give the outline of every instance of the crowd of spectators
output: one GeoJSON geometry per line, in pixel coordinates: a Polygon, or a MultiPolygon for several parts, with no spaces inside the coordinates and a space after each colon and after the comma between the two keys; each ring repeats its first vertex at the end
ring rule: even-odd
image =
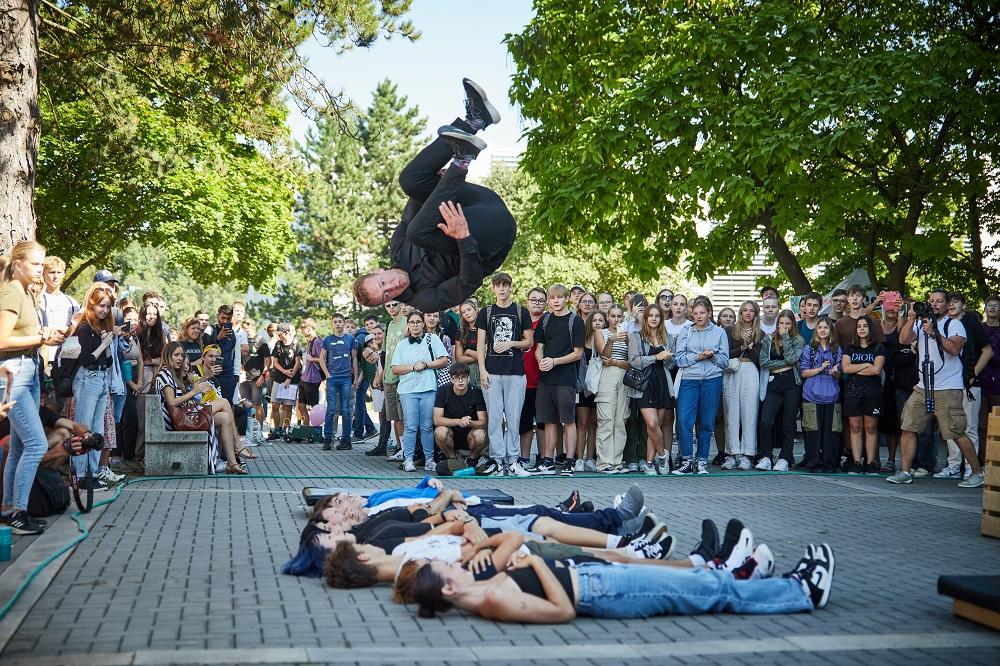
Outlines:
{"type": "Polygon", "coordinates": [[[66,264],[35,242],[23,242],[4,259],[0,283],[0,381],[8,438],[0,516],[20,533],[38,533],[45,525],[28,514],[27,502],[41,460],[68,439],[54,431],[101,434],[104,448],[70,456],[81,488],[110,486],[143,471],[145,401],[158,399],[167,430],[175,428],[178,415],[201,409],[210,444],[207,473],[247,474],[255,443],[282,438],[315,439],[325,451],[345,451],[374,440],[365,455],[384,458],[408,472],[519,476],[588,473],[665,475],[708,474],[713,465],[725,470],[839,472],[883,475],[896,484],[931,475],[962,480],[963,487],[981,486],[985,413],[1000,402],[1000,360],[992,351],[1000,341],[1000,297],[986,299],[983,316],[966,306],[964,295],[935,290],[917,303],[894,292],[870,294],[862,286],[794,298],[796,310],[783,309],[777,289],[764,287],[759,300],[716,311],[709,299],[662,290],[651,299],[637,292],[593,294],[581,285],[528,288],[519,303],[510,276],[500,271],[491,278],[492,303],[470,299],[444,312],[421,312],[396,300],[384,304],[384,318],[371,311],[359,322],[339,313],[332,315],[329,335],[319,336],[315,320],[270,323],[259,332],[242,302],[229,303],[167,323],[167,302],[159,292],[121,295],[117,276],[100,269],[79,303],[61,290],[66,264]],[[938,464],[938,441],[947,442],[947,458],[938,464]],[[802,438],[805,452],[796,460],[796,442],[802,438]]]}

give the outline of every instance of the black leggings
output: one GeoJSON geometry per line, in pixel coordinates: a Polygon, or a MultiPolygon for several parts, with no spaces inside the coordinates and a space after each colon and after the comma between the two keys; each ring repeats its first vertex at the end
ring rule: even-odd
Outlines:
{"type": "Polygon", "coordinates": [[[407,206],[407,212],[411,212],[416,205],[420,205],[407,224],[406,240],[432,253],[443,255],[459,256],[458,242],[443,233],[436,225],[443,222],[438,206],[448,200],[461,205],[469,226],[470,234],[478,241],[480,257],[486,258],[498,250],[509,247],[516,233],[515,221],[501,198],[494,191],[482,186],[466,182],[466,171],[452,165],[441,177],[437,173],[453,158],[452,150],[443,139],[437,138],[431,144],[420,151],[402,171],[399,178],[400,187],[412,200],[407,206]]]}

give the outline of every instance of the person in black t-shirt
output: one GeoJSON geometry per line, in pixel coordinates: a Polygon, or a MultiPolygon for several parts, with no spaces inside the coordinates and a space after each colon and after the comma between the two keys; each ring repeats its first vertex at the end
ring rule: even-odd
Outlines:
{"type": "Polygon", "coordinates": [[[451,369],[452,384],[440,387],[437,392],[434,409],[434,434],[435,442],[448,459],[454,459],[456,449],[462,450],[469,449],[471,460],[478,460],[485,452],[487,417],[487,410],[483,394],[479,388],[469,386],[469,367],[464,363],[454,363],[451,369]]]}
{"type": "MultiPolygon", "coordinates": [[[[568,292],[563,284],[554,284],[547,291],[549,310],[535,328],[534,337],[539,370],[539,385],[536,392],[536,418],[539,424],[563,424],[564,448],[567,458],[562,473],[570,476],[575,465],[576,433],[576,409],[578,365],[582,357],[585,338],[584,321],[566,308],[568,292]]],[[[531,471],[542,474],[550,474],[555,471],[553,459],[559,428],[545,428],[544,447],[538,463],[531,471]]]]}
{"type": "Polygon", "coordinates": [[[878,418],[882,408],[883,394],[881,375],[887,356],[883,345],[875,341],[874,331],[876,324],[870,316],[863,315],[856,320],[854,334],[849,345],[843,346],[842,369],[844,377],[843,399],[844,413],[849,423],[853,463],[849,474],[877,474],[880,468],[877,461],[878,451],[878,418]],[[864,431],[864,447],[867,464],[863,470],[861,466],[862,444],[862,427],[864,431]]]}
{"type": "Polygon", "coordinates": [[[505,432],[502,425],[519,422],[526,391],[526,377],[524,367],[524,352],[532,346],[533,333],[530,315],[525,307],[511,301],[512,279],[508,273],[498,272],[493,277],[491,283],[497,302],[480,309],[477,316],[479,381],[486,399],[489,418],[490,455],[501,466],[507,465],[515,475],[523,476],[528,475],[516,460],[520,454],[520,438],[516,428],[508,426],[505,432]]]}

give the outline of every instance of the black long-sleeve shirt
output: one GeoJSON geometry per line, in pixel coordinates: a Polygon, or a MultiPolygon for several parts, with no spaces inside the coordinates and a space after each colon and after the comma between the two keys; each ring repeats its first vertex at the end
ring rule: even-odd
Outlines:
{"type": "MultiPolygon", "coordinates": [[[[457,256],[430,252],[408,241],[406,234],[409,221],[419,208],[419,204],[411,201],[404,211],[403,218],[397,227],[390,242],[390,255],[393,267],[401,268],[409,274],[410,286],[400,295],[399,300],[425,312],[445,310],[461,303],[474,293],[482,284],[484,277],[500,268],[514,243],[513,225],[509,238],[489,240],[497,241],[497,247],[482,247],[476,237],[472,236],[456,241],[459,251],[457,256]]],[[[505,214],[506,208],[499,209],[505,214]]]]}
{"type": "Polygon", "coordinates": [[[93,330],[87,322],[82,322],[78,327],[76,333],[80,342],[81,350],[78,360],[79,366],[85,368],[92,368],[96,366],[109,367],[112,362],[110,351],[113,345],[109,345],[102,352],[99,357],[95,357],[95,352],[102,342],[100,333],[93,330]]]}

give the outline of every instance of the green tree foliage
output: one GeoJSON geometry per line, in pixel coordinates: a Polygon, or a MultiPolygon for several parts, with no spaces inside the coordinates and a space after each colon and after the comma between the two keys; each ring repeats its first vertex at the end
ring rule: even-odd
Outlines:
{"type": "Polygon", "coordinates": [[[299,317],[305,314],[325,320],[337,308],[358,312],[352,298],[351,285],[357,276],[387,262],[389,242],[407,199],[398,184],[398,174],[421,147],[421,137],[426,125],[417,108],[409,105],[405,96],[401,96],[396,85],[387,80],[377,86],[370,106],[354,120],[356,124],[345,133],[334,119],[322,119],[308,133],[300,152],[305,164],[304,184],[298,201],[294,228],[298,249],[291,258],[281,284],[270,301],[258,307],[272,317],[299,317]]]}
{"type": "Polygon", "coordinates": [[[294,193],[299,185],[287,133],[285,94],[315,117],[331,117],[344,128],[352,120],[348,102],[314,75],[298,54],[298,47],[313,37],[340,49],[370,45],[379,35],[419,36],[410,22],[402,19],[412,0],[197,0],[182,3],[94,1],[41,5],[44,29],[40,32],[40,104],[45,126],[39,151],[37,208],[40,240],[85,271],[132,242],[165,248],[168,258],[203,284],[236,282],[243,286],[268,284],[295,246],[291,229],[294,193]]]}
{"type": "Polygon", "coordinates": [[[812,286],[808,271],[819,265],[866,267],[874,283],[901,289],[913,270],[936,272],[952,286],[995,284],[997,276],[984,269],[982,246],[967,253],[957,240],[979,236],[969,230],[984,223],[989,164],[997,164],[1000,44],[996,6],[985,3],[912,0],[857,3],[731,2],[594,3],[587,0],[537,0],[536,16],[521,34],[507,37],[518,69],[511,94],[533,124],[523,165],[539,183],[532,212],[548,239],[569,225],[584,239],[625,248],[628,265],[647,277],[689,253],[689,273],[700,281],[715,273],[746,268],[760,246],[768,249],[797,294],[812,286]],[[706,220],[713,222],[708,234],[697,233],[706,220]],[[980,196],[979,208],[971,210],[972,193],[980,196]]]}
{"type": "MultiPolygon", "coordinates": [[[[247,302],[247,292],[234,282],[205,284],[194,279],[172,260],[166,248],[145,247],[137,243],[130,243],[125,249],[106,259],[98,266],[81,271],[81,277],[70,286],[67,292],[81,301],[97,268],[109,268],[121,281],[121,295],[131,297],[137,304],[141,303],[142,294],[148,291],[155,291],[164,296],[168,306],[167,312],[162,315],[171,327],[178,328],[184,320],[200,309],[208,310],[213,316],[218,306],[236,301],[247,302]]],[[[69,271],[80,267],[70,264],[69,271]]]]}
{"type": "MultiPolygon", "coordinates": [[[[590,240],[576,228],[566,227],[557,230],[556,240],[550,240],[531,213],[533,202],[538,190],[532,178],[522,170],[495,166],[483,183],[498,193],[505,201],[518,223],[517,239],[502,269],[513,277],[516,298],[522,298],[528,289],[537,286],[545,288],[554,283],[563,283],[568,287],[574,284],[580,284],[593,291],[607,291],[620,301],[626,289],[634,289],[648,294],[655,294],[663,285],[697,294],[697,287],[677,271],[662,271],[652,279],[637,278],[626,259],[627,247],[613,243],[605,245],[590,240]]],[[[478,294],[481,302],[493,302],[488,280],[478,294]]]]}

